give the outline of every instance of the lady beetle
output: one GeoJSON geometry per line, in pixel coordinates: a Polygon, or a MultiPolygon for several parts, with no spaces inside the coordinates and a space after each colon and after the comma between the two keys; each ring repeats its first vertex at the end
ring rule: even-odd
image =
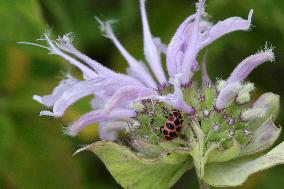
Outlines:
{"type": "Polygon", "coordinates": [[[180,131],[182,126],[182,121],[183,123],[182,117],[180,112],[176,110],[174,110],[167,119],[165,123],[161,128],[161,130],[165,139],[167,140],[171,140],[177,137],[178,137],[180,131]]]}

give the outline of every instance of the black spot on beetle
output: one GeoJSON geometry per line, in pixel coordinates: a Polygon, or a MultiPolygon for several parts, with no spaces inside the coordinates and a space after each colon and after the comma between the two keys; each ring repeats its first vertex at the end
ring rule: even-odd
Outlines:
{"type": "Polygon", "coordinates": [[[175,125],[179,125],[180,124],[180,120],[178,119],[177,118],[174,122],[175,125]]]}
{"type": "Polygon", "coordinates": [[[180,114],[176,111],[175,110],[172,114],[174,115],[172,116],[178,117],[179,115],[180,114]]]}
{"type": "Polygon", "coordinates": [[[178,135],[174,132],[171,132],[169,133],[170,137],[176,137],[178,135]]]}
{"type": "Polygon", "coordinates": [[[173,118],[172,116],[167,119],[170,121],[174,121],[174,116],[173,118]]]}
{"type": "Polygon", "coordinates": [[[168,134],[168,131],[167,130],[163,130],[163,134],[166,135],[168,134]]]}
{"type": "Polygon", "coordinates": [[[174,128],[174,125],[171,123],[166,123],[166,127],[171,130],[175,129],[174,128]]]}

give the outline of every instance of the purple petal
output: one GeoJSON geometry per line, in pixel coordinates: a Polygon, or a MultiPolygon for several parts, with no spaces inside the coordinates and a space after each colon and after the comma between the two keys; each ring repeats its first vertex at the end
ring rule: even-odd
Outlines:
{"type": "Polygon", "coordinates": [[[110,98],[117,90],[126,86],[130,86],[145,87],[144,85],[138,82],[138,83],[127,75],[123,75],[119,74],[112,78],[107,78],[102,85],[101,90],[97,90],[93,93],[96,93],[94,94],[104,99],[105,103],[106,101],[106,100],[110,98]]]}
{"type": "Polygon", "coordinates": [[[55,54],[62,57],[63,58],[71,64],[76,66],[77,68],[81,70],[85,79],[93,79],[98,77],[98,75],[92,70],[91,69],[80,62],[72,57],[64,53],[54,45],[54,44],[49,38],[49,34],[47,33],[44,34],[45,39],[49,45],[50,46],[50,50],[51,54],[55,54]]]}
{"type": "Polygon", "coordinates": [[[253,10],[250,10],[247,21],[239,17],[232,17],[227,19],[223,21],[220,21],[215,25],[208,29],[202,36],[202,42],[200,45],[200,49],[201,49],[208,45],[219,38],[228,33],[240,30],[244,30],[244,31],[249,29],[251,24],[251,20],[253,12],[253,10]]]}
{"type": "Polygon", "coordinates": [[[112,95],[113,92],[111,91],[117,90],[115,89],[120,88],[126,86],[131,85],[139,87],[145,87],[145,85],[141,83],[141,82],[130,76],[122,74],[118,74],[118,73],[116,74],[110,78],[107,79],[105,85],[108,85],[108,88],[105,88],[106,91],[110,91],[110,93],[105,95],[112,95]]]}
{"type": "MultiPolygon", "coordinates": [[[[105,122],[100,122],[99,125],[99,136],[100,140],[107,140],[112,141],[116,140],[116,132],[114,131],[110,131],[108,132],[106,131],[107,127],[106,125],[108,124],[105,122]]],[[[77,135],[76,133],[75,135],[77,135]]],[[[72,134],[71,136],[73,136],[72,134]]]]}
{"type": "Polygon", "coordinates": [[[189,114],[190,115],[194,115],[196,111],[195,110],[195,109],[187,104],[186,103],[180,96],[176,96],[175,94],[168,94],[170,95],[162,96],[151,96],[143,98],[140,99],[146,99],[159,100],[157,101],[163,102],[172,106],[177,109],[185,112],[189,114]]]}
{"type": "Polygon", "coordinates": [[[100,110],[90,112],[84,115],[76,121],[69,127],[67,129],[65,132],[66,134],[71,136],[75,136],[79,133],[81,129],[85,128],[85,127],[97,122],[101,122],[113,120],[126,120],[132,117],[136,116],[136,114],[133,110],[127,109],[115,109],[107,115],[104,111],[100,110]]]}
{"type": "Polygon", "coordinates": [[[227,85],[226,85],[224,89],[222,89],[216,100],[215,107],[218,110],[222,110],[222,109],[227,107],[235,98],[238,92],[241,88],[241,84],[238,82],[233,82],[235,83],[230,83],[227,85]]]}
{"type": "Polygon", "coordinates": [[[176,108],[181,110],[191,115],[195,114],[195,109],[187,104],[183,99],[183,95],[180,85],[181,87],[181,83],[180,76],[178,75],[176,75],[174,79],[170,79],[170,82],[173,86],[174,84],[174,94],[173,94],[171,102],[176,108]]]}
{"type": "Polygon", "coordinates": [[[91,105],[92,109],[102,109],[107,101],[109,97],[110,96],[106,96],[103,92],[97,92],[96,91],[95,96],[91,101],[91,105]]]}
{"type": "Polygon", "coordinates": [[[254,69],[258,66],[265,62],[270,61],[274,61],[274,54],[272,50],[273,49],[266,49],[266,50],[250,56],[243,60],[233,71],[231,75],[226,82],[226,85],[233,82],[242,82],[251,72],[254,69]]]}
{"type": "MultiPolygon", "coordinates": [[[[115,72],[111,70],[85,55],[78,51],[72,44],[72,39],[70,39],[70,37],[67,33],[67,35],[58,38],[56,43],[58,47],[76,56],[87,64],[89,65],[97,72],[95,77],[93,78],[105,76],[108,77],[119,78],[120,80],[124,80],[130,83],[139,85],[140,86],[141,86],[141,82],[134,78],[134,77],[121,74],[115,72]]],[[[142,75],[145,74],[144,71],[142,75]]],[[[147,81],[150,83],[151,83],[151,81],[147,81]]]]}
{"type": "Polygon", "coordinates": [[[161,39],[157,37],[153,38],[153,41],[155,45],[156,46],[159,53],[162,54],[160,53],[166,54],[167,52],[167,48],[168,48],[166,44],[162,43],[161,39]]]}
{"type": "Polygon", "coordinates": [[[129,76],[122,75],[120,74],[116,74],[114,78],[105,78],[103,77],[91,80],[83,81],[79,82],[71,88],[63,93],[59,99],[55,102],[53,108],[53,112],[47,111],[42,111],[39,115],[44,115],[58,117],[62,116],[64,112],[67,108],[78,100],[86,96],[97,93],[100,94],[103,92],[105,96],[111,96],[118,89],[125,86],[133,85],[139,87],[144,87],[141,83],[137,82],[132,78],[129,78],[129,76]]]}
{"type": "Polygon", "coordinates": [[[189,39],[188,49],[186,51],[184,55],[184,59],[182,61],[182,75],[181,80],[183,84],[188,83],[191,78],[192,74],[191,68],[192,68],[196,60],[197,55],[200,49],[199,50],[200,36],[200,29],[199,27],[204,4],[205,3],[204,0],[199,0],[199,2],[197,5],[197,11],[193,26],[192,31],[192,33],[189,39]]]}
{"type": "Polygon", "coordinates": [[[124,57],[128,63],[130,67],[129,69],[130,69],[133,74],[134,75],[142,81],[148,86],[153,88],[157,88],[157,85],[153,78],[147,69],[147,67],[143,65],[144,64],[138,61],[131,55],[129,53],[121,44],[113,32],[111,27],[110,22],[102,22],[101,20],[97,19],[101,26],[101,29],[105,36],[111,40],[120,52],[124,57]]]}
{"type": "Polygon", "coordinates": [[[53,90],[52,94],[43,96],[41,97],[37,95],[35,95],[34,94],[33,99],[44,105],[48,107],[52,107],[57,100],[61,97],[63,93],[71,88],[76,84],[78,83],[78,80],[71,77],[67,78],[69,79],[62,80],[58,86],[53,90]]]}
{"type": "Polygon", "coordinates": [[[91,80],[83,81],[79,82],[63,93],[57,100],[54,104],[53,108],[53,112],[45,111],[43,111],[39,114],[42,115],[58,117],[62,116],[64,112],[67,108],[78,100],[86,96],[93,94],[95,91],[103,88],[102,84],[103,80],[99,79],[94,79],[96,80],[91,80]]]}
{"type": "Polygon", "coordinates": [[[100,122],[99,125],[99,135],[101,140],[110,140],[112,141],[116,139],[116,137],[117,131],[128,128],[127,122],[117,121],[108,121],[106,122],[100,122]]]}
{"type": "MultiPolygon", "coordinates": [[[[170,78],[173,78],[175,74],[180,73],[181,73],[181,64],[184,57],[184,54],[190,42],[189,39],[192,34],[193,30],[192,29],[194,24],[193,22],[195,18],[196,14],[189,16],[179,27],[173,37],[168,46],[167,55],[167,67],[170,78]]],[[[199,25],[199,29],[201,32],[208,29],[211,25],[207,22],[202,21],[199,25]]]]}
{"type": "Polygon", "coordinates": [[[114,108],[122,104],[130,105],[129,104],[129,102],[138,98],[156,94],[156,91],[153,90],[148,88],[143,87],[130,86],[126,86],[128,87],[124,87],[116,91],[113,96],[109,99],[105,106],[105,110],[106,112],[110,111],[114,108]]]}
{"type": "Polygon", "coordinates": [[[58,37],[56,44],[58,48],[59,48],[65,51],[74,55],[87,64],[96,71],[97,74],[106,75],[112,74],[116,73],[94,60],[82,53],[75,48],[72,43],[73,39],[72,33],[68,33],[62,37],[58,37]]]}
{"type": "Polygon", "coordinates": [[[207,87],[205,86],[212,85],[212,83],[207,73],[206,66],[206,60],[208,52],[207,50],[205,54],[204,54],[201,66],[202,82],[202,88],[203,90],[207,87]]]}
{"type": "Polygon", "coordinates": [[[239,30],[248,30],[250,26],[253,11],[251,10],[248,17],[248,20],[245,20],[239,17],[233,17],[217,23],[217,24],[211,27],[207,24],[202,31],[200,27],[201,23],[201,18],[202,10],[204,5],[204,1],[200,0],[198,4],[197,13],[186,20],[180,27],[169,45],[167,57],[167,65],[170,77],[182,70],[182,83],[187,83],[191,78],[197,64],[196,58],[200,50],[222,36],[228,33],[239,30]],[[187,36],[187,38],[183,39],[184,36],[187,36]],[[189,27],[192,30],[188,30],[189,27]],[[194,18],[194,22],[192,22],[194,18]]]}
{"type": "Polygon", "coordinates": [[[137,62],[137,63],[136,67],[130,66],[127,70],[128,73],[130,73],[129,75],[133,77],[138,79],[138,80],[143,82],[146,86],[156,89],[157,89],[157,84],[153,77],[151,75],[148,69],[144,64],[143,62],[137,62]]]}
{"type": "Polygon", "coordinates": [[[183,99],[183,94],[180,87],[181,86],[180,79],[180,74],[179,74],[175,76],[175,79],[171,79],[170,82],[170,83],[174,85],[174,88],[175,90],[173,94],[169,94],[165,96],[162,96],[154,95],[138,99],[140,100],[144,99],[148,99],[157,100],[168,104],[174,107],[191,115],[195,114],[195,109],[186,103],[183,99]]]}
{"type": "Polygon", "coordinates": [[[153,40],[152,34],[151,34],[147,17],[146,12],[145,5],[145,1],[147,0],[140,0],[141,13],[143,29],[144,43],[144,51],[145,57],[149,64],[151,68],[154,73],[160,84],[163,84],[167,82],[165,74],[162,67],[161,62],[160,54],[153,40]]]}

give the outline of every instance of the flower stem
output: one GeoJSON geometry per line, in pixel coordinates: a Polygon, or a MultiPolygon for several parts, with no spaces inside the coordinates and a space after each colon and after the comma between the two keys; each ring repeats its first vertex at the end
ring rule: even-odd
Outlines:
{"type": "Polygon", "coordinates": [[[199,177],[198,180],[200,189],[210,189],[210,185],[209,185],[201,179],[199,177]]]}

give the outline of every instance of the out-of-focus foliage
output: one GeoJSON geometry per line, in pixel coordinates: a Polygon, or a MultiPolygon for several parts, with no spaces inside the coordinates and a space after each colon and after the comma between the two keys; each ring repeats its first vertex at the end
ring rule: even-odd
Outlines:
{"type": "MultiPolygon", "coordinates": [[[[96,125],[86,130],[77,138],[64,137],[61,131],[63,126],[71,122],[89,109],[88,98],[79,102],[69,109],[63,119],[55,119],[37,116],[43,107],[31,99],[33,94],[48,94],[63,76],[62,71],[77,74],[76,70],[60,59],[46,54],[46,50],[16,44],[17,41],[33,41],[41,36],[45,29],[52,28],[54,35],[74,32],[76,37],[75,42],[76,46],[91,57],[118,71],[124,71],[126,63],[108,39],[102,37],[93,16],[98,16],[103,19],[118,19],[115,30],[123,44],[138,58],[142,58],[142,37],[138,1],[134,0],[80,0],[75,1],[61,0],[1,0],[0,5],[0,148],[0,188],[22,189],[27,188],[94,188],[98,189],[120,188],[105,169],[102,163],[91,154],[86,152],[72,158],[72,153],[83,144],[87,144],[97,140],[97,129],[96,125]]],[[[236,15],[246,17],[250,8],[254,9],[253,26],[250,32],[239,32],[226,36],[209,47],[208,70],[212,78],[220,75],[225,79],[237,63],[249,55],[264,47],[266,42],[275,46],[276,63],[267,63],[254,71],[249,78],[255,83],[257,88],[256,95],[269,91],[280,95],[282,100],[284,93],[284,86],[282,82],[284,74],[284,1],[274,0],[253,0],[249,1],[237,0],[208,0],[207,10],[212,17],[212,22],[236,15]]],[[[152,32],[156,36],[160,36],[164,42],[168,43],[179,24],[193,11],[193,1],[187,0],[148,0],[148,10],[152,32]]],[[[240,188],[277,189],[284,185],[283,177],[284,167],[280,166],[252,177],[240,188]]],[[[175,188],[197,188],[196,177],[193,172],[187,174],[176,184],[175,188]]],[[[280,125],[284,123],[284,113],[281,109],[278,121],[280,125]]],[[[281,108],[284,105],[281,100],[281,108]]]]}

